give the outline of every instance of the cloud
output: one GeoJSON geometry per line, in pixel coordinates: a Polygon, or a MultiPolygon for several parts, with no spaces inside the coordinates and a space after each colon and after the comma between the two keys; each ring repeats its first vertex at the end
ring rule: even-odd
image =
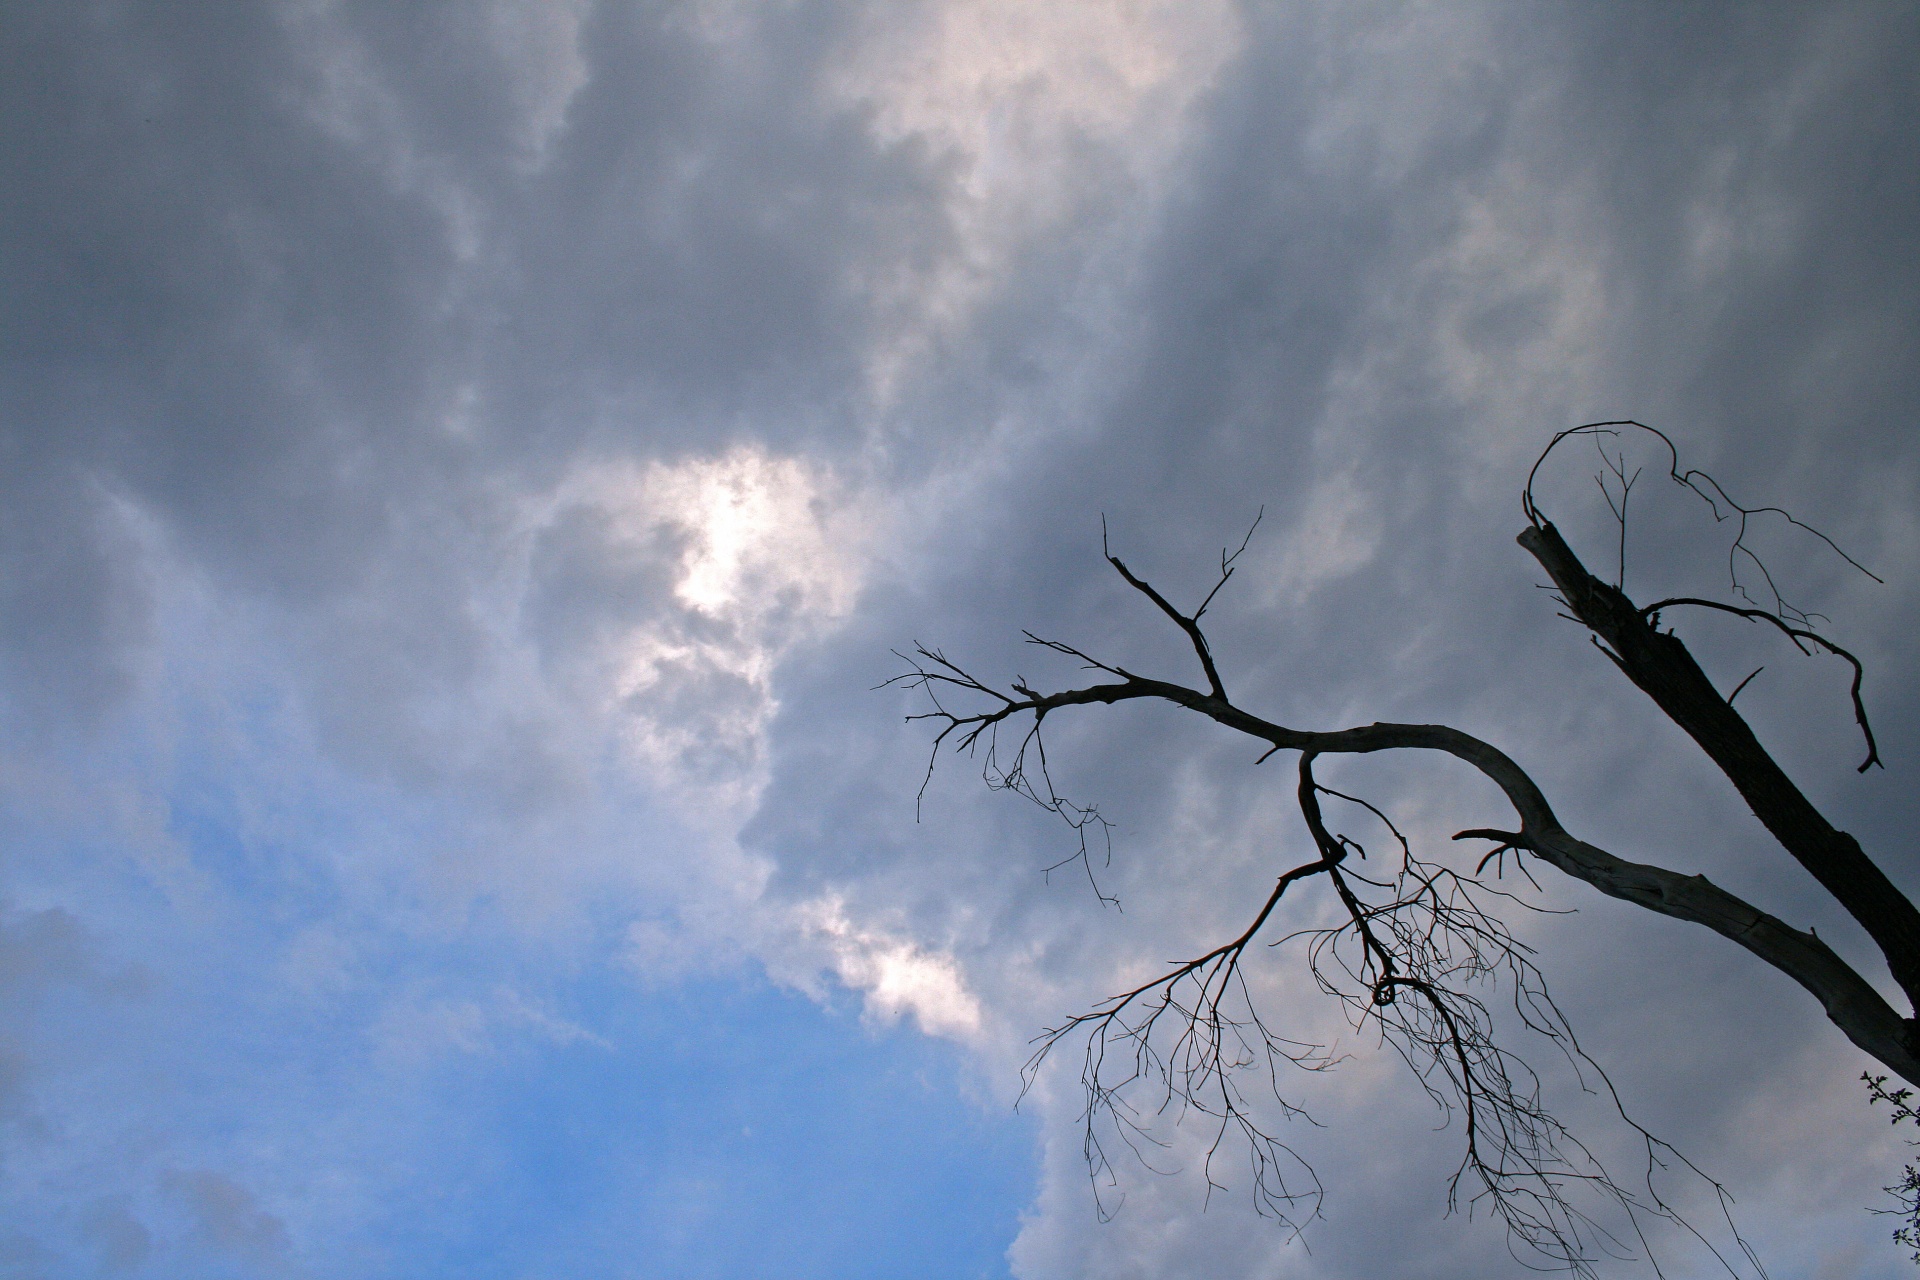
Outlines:
{"type": "Polygon", "coordinates": [[[1259,579],[1262,605],[1294,604],[1321,584],[1338,580],[1363,568],[1379,551],[1379,514],[1350,476],[1337,475],[1316,485],[1290,527],[1262,538],[1267,553],[1249,567],[1259,579]],[[1278,565],[1260,563],[1278,558],[1278,565]]]}
{"type": "Polygon", "coordinates": [[[164,1188],[184,1203],[195,1223],[194,1229],[201,1243],[218,1252],[234,1255],[265,1274],[287,1274],[287,1259],[290,1243],[284,1221],[262,1207],[250,1191],[223,1175],[208,1170],[180,1170],[167,1173],[161,1181],[164,1188]]]}
{"type": "MultiPolygon", "coordinates": [[[[1568,822],[1607,847],[1722,878],[1865,957],[1866,948],[1766,847],[1719,779],[1554,618],[1513,540],[1517,483],[1552,429],[1618,413],[1658,422],[1740,493],[1787,501],[1873,564],[1889,586],[1849,582],[1812,546],[1783,543],[1777,563],[1874,660],[1870,696],[1890,762],[1911,747],[1916,373],[1911,18],[1872,6],[1548,15],[1520,24],[1493,8],[998,3],[375,6],[340,1],[205,15],[77,5],[25,12],[2,98],[10,305],[0,330],[0,832],[8,841],[0,974],[15,1023],[9,1106],[49,1125],[0,1171],[28,1207],[0,1224],[19,1265],[173,1266],[189,1246],[263,1272],[392,1248],[399,1275],[458,1233],[432,1210],[404,1244],[381,1213],[444,1167],[531,1162],[517,1069],[593,1073],[636,1004],[771,981],[833,1007],[854,992],[873,1053],[893,1025],[964,1049],[979,1097],[1010,1101],[1028,1035],[1234,930],[1304,840],[1275,766],[1173,711],[1103,707],[1049,719],[1049,769],[1116,822],[1108,910],[1070,866],[1071,834],[942,761],[913,822],[927,746],[887,651],[921,639],[995,677],[1080,678],[1020,640],[1023,627],[1140,670],[1193,679],[1191,652],[1103,562],[1098,533],[1178,601],[1194,600],[1259,507],[1269,515],[1209,620],[1230,690],[1290,724],[1444,719],[1496,739],[1535,766],[1568,822]],[[91,1209],[43,1225],[25,1217],[76,1186],[91,1209]]],[[[1636,1108],[1732,1184],[1761,1243],[1799,1270],[1875,1267],[1877,1222],[1854,1213],[1902,1158],[1849,1086],[1857,1066],[1805,1003],[1716,941],[1573,894],[1580,916],[1529,923],[1577,1022],[1636,1108]]],[[[1326,1135],[1300,1127],[1332,1195],[1305,1251],[1193,1178],[1196,1130],[1168,1128],[1175,1177],[1120,1170],[1127,1210],[1109,1227],[1091,1213],[1070,1070],[1032,1093],[1038,1184],[1010,1259],[1017,1275],[1486,1274],[1503,1265],[1497,1229],[1438,1221],[1457,1137],[1276,958],[1261,960],[1278,1009],[1357,1058],[1309,1090],[1326,1135]]],[[[1853,730],[1832,689],[1707,626],[1687,634],[1722,687],[1769,663],[1741,706],[1904,883],[1914,794],[1903,773],[1855,780],[1828,759],[1853,730]]],[[[1492,817],[1445,768],[1371,760],[1341,766],[1425,840],[1492,817]]],[[[1719,550],[1697,512],[1644,489],[1631,571],[1717,583],[1719,550]]],[[[1610,535],[1577,463],[1542,481],[1575,537],[1610,535]]],[[[552,1185],[615,1222],[632,1185],[589,1161],[552,1185]]],[[[729,1189],[695,1170],[701,1205],[729,1189]]]]}
{"type": "Polygon", "coordinates": [[[530,617],[555,667],[583,663],[600,701],[619,720],[632,751],[668,785],[749,783],[758,774],[762,734],[777,705],[770,682],[785,648],[813,637],[849,609],[859,586],[867,528],[829,477],[800,461],[739,448],[720,458],[586,467],[563,485],[538,520],[529,572],[530,617]]]}
{"type": "Polygon", "coordinates": [[[153,1240],[151,1232],[132,1212],[124,1195],[99,1199],[86,1211],[83,1228],[98,1248],[102,1268],[109,1274],[131,1271],[142,1265],[151,1254],[153,1240]]]}
{"type": "Polygon", "coordinates": [[[447,1053],[480,1054],[495,1052],[504,1036],[528,1034],[561,1046],[587,1044],[607,1051],[613,1047],[603,1036],[543,1008],[512,988],[501,986],[479,998],[437,997],[426,991],[412,992],[388,1002],[371,1029],[376,1055],[384,1062],[405,1066],[428,1065],[447,1053]]]}
{"type": "Polygon", "coordinates": [[[870,17],[830,80],[834,93],[870,112],[872,132],[885,147],[910,143],[953,172],[942,208],[953,238],[932,258],[868,265],[861,280],[891,322],[869,347],[868,368],[880,404],[896,401],[907,370],[943,345],[962,340],[980,312],[1010,285],[1009,274],[1040,239],[1066,225],[1087,229],[1122,191],[1149,203],[1162,196],[1168,161],[1183,139],[1193,107],[1240,43],[1239,21],[1227,4],[1099,4],[1050,9],[986,0],[980,3],[913,5],[870,17]]]}
{"type": "Polygon", "coordinates": [[[928,953],[910,940],[850,923],[843,903],[829,901],[806,905],[799,911],[803,940],[820,942],[831,957],[831,969],[844,985],[863,992],[868,1016],[887,1023],[910,1013],[925,1034],[967,1040],[979,1034],[982,1012],[951,957],[928,953]]]}
{"type": "Polygon", "coordinates": [[[522,169],[536,171],[543,163],[557,135],[565,128],[568,108],[590,79],[590,69],[581,49],[582,31],[593,10],[589,0],[558,4],[535,4],[525,0],[496,0],[486,17],[493,47],[507,70],[511,93],[522,116],[515,129],[522,169]]]}

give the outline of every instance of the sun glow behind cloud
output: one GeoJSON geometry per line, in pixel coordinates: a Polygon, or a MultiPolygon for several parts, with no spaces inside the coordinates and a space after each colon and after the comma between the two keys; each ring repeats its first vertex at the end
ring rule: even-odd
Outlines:
{"type": "Polygon", "coordinates": [[[626,742],[663,791],[705,787],[687,806],[743,818],[765,772],[763,733],[778,707],[771,680],[789,646],[819,637],[853,607],[874,529],[856,499],[817,466],[742,447],[718,458],[589,464],[564,483],[529,528],[532,538],[562,520],[591,525],[595,535],[583,550],[634,585],[624,600],[617,588],[606,604],[608,624],[594,668],[602,682],[598,701],[616,721],[626,742]],[[669,589],[671,605],[663,608],[656,586],[669,589]]]}

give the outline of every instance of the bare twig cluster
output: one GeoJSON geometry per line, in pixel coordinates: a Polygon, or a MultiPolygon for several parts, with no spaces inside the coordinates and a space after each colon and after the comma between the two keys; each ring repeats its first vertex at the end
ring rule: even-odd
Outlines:
{"type": "Polygon", "coordinates": [[[1624,575],[1627,495],[1641,471],[1630,477],[1625,473],[1624,454],[1619,450],[1611,457],[1605,452],[1606,441],[1617,441],[1626,430],[1654,437],[1667,451],[1669,478],[1705,502],[1717,524],[1732,521],[1734,535],[1726,550],[1730,590],[1751,605],[1764,608],[1780,620],[1804,627],[1823,617],[1802,611],[1784,599],[1769,569],[1747,538],[1757,519],[1772,516],[1820,542],[1847,564],[1875,582],[1883,581],[1858,562],[1828,536],[1777,506],[1746,507],[1734,500],[1715,477],[1697,469],[1682,468],[1676,444],[1662,431],[1634,420],[1615,420],[1580,425],[1557,433],[1536,460],[1523,490],[1522,507],[1529,521],[1537,525],[1547,523],[1535,500],[1533,489],[1542,466],[1561,443],[1574,438],[1591,438],[1620,491],[1617,504],[1604,477],[1595,476],[1620,527],[1621,579],[1624,575]],[[1747,588],[1756,576],[1764,599],[1756,599],[1747,588]]]}

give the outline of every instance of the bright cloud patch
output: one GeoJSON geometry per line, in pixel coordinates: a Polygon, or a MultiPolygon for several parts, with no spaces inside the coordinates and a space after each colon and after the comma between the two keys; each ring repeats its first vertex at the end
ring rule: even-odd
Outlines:
{"type": "Polygon", "coordinates": [[[921,145],[953,166],[960,180],[948,190],[944,213],[955,233],[948,251],[930,261],[906,263],[883,258],[864,267],[857,285],[887,316],[868,357],[874,389],[885,404],[915,360],[940,342],[958,340],[980,307],[1008,282],[1007,271],[1038,238],[1129,188],[1157,197],[1193,105],[1238,47],[1242,32],[1230,6],[1218,3],[1105,3],[1045,6],[1001,0],[972,3],[935,3],[882,11],[850,48],[832,84],[836,94],[860,107],[884,145],[921,145]]]}
{"type": "Polygon", "coordinates": [[[828,900],[801,907],[796,914],[806,939],[825,946],[833,972],[848,986],[864,993],[868,1016],[887,1023],[910,1013],[924,1033],[968,1041],[979,1032],[982,1016],[979,1003],[968,990],[955,961],[895,935],[853,924],[838,900],[828,900]]]}
{"type": "Polygon", "coordinates": [[[819,467],[741,448],[721,457],[676,463],[614,463],[584,468],[563,486],[537,518],[528,596],[537,630],[545,630],[548,657],[619,723],[617,730],[636,759],[666,784],[707,788],[702,804],[727,794],[729,812],[751,799],[761,776],[764,731],[777,708],[770,681],[782,652],[846,614],[858,592],[867,528],[860,511],[819,467]]]}

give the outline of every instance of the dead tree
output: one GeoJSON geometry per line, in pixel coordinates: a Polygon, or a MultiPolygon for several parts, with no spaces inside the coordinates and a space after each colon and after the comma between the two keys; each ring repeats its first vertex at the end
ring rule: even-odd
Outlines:
{"type": "MultiPolygon", "coordinates": [[[[1329,1068],[1329,1048],[1285,1037],[1262,1014],[1245,977],[1249,948],[1273,928],[1283,899],[1316,884],[1338,901],[1337,924],[1293,934],[1319,987],[1395,1048],[1438,1107],[1461,1120],[1465,1149],[1449,1184],[1449,1205],[1489,1211],[1504,1221],[1517,1255],[1583,1275],[1621,1244],[1571,1193],[1586,1186],[1622,1210],[1635,1235],[1648,1214],[1687,1226],[1654,1189],[1653,1170],[1685,1159],[1635,1124],[1646,1158],[1646,1177],[1618,1182],[1542,1103],[1538,1077],[1496,1034],[1493,993],[1580,1071],[1606,1076],[1581,1049],[1531,957],[1499,912],[1527,905],[1485,874],[1541,864],[1614,897],[1714,931],[1800,983],[1847,1038],[1905,1081],[1920,1086],[1920,1027],[1810,930],[1797,929],[1703,878],[1621,858],[1568,832],[1529,773],[1497,747],[1449,725],[1384,723],[1309,730],[1272,722],[1231,700],[1201,624],[1246,547],[1222,554],[1217,581],[1195,610],[1183,612],[1103,545],[1115,571],[1187,637],[1205,683],[1198,688],[1135,673],[1062,642],[1025,633],[1028,643],[1081,662],[1095,682],[1057,690],[982,681],[937,649],[917,645],[894,682],[930,696],[934,759],[944,745],[983,757],[987,784],[1037,802],[1076,829],[1082,862],[1106,825],[1096,810],[1061,798],[1047,773],[1042,726],[1055,711],[1141,699],[1169,702],[1264,744],[1264,753],[1297,752],[1297,805],[1317,856],[1281,873],[1240,934],[1042,1034],[1027,1075],[1070,1039],[1083,1044],[1085,1154],[1093,1174],[1111,1174],[1113,1145],[1152,1142],[1145,1122],[1170,1106],[1209,1125],[1206,1183],[1220,1187],[1214,1163],[1231,1145],[1248,1153],[1256,1207],[1298,1228],[1316,1215],[1322,1190],[1311,1169],[1277,1136],[1272,1104],[1253,1105],[1249,1081],[1292,1116],[1280,1079],[1287,1067],[1329,1068]],[[1459,868],[1419,856],[1382,807],[1324,785],[1314,771],[1322,757],[1394,751],[1440,752],[1476,769],[1500,788],[1513,810],[1512,825],[1460,831],[1453,839],[1492,847],[1459,868]],[[1392,857],[1358,866],[1367,851],[1329,816],[1329,803],[1379,826],[1392,857]]],[[[1834,543],[1775,508],[1741,508],[1704,472],[1684,470],[1669,438],[1636,422],[1589,423],[1555,436],[1527,478],[1519,543],[1547,573],[1565,615],[1587,629],[1595,646],[1720,768],[1771,834],[1869,934],[1911,1009],[1920,1007],[1920,913],[1850,836],[1829,822],[1786,775],[1733,706],[1739,687],[1723,697],[1664,619],[1686,610],[1719,611],[1770,627],[1803,652],[1824,651],[1853,665],[1852,705],[1867,748],[1861,771],[1880,762],[1861,696],[1861,664],[1782,598],[1747,538],[1750,522],[1765,513],[1790,521],[1844,557],[1834,543]],[[1641,605],[1589,571],[1535,501],[1534,482],[1545,459],[1569,438],[1615,439],[1624,431],[1646,431],[1666,447],[1670,476],[1734,528],[1728,563],[1737,604],[1683,596],[1641,605]]],[[[1620,564],[1624,578],[1626,503],[1635,477],[1603,448],[1602,488],[1621,525],[1620,564]]]]}

